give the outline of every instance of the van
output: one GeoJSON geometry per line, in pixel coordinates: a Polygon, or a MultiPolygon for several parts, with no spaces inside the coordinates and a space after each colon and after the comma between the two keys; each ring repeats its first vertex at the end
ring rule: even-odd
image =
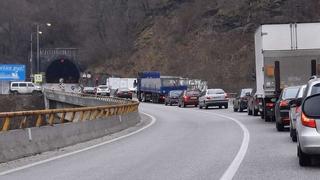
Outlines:
{"type": "Polygon", "coordinates": [[[42,93],[41,88],[40,86],[33,84],[35,83],[29,82],[11,82],[10,85],[10,93],[15,94],[37,94],[42,93]]]}

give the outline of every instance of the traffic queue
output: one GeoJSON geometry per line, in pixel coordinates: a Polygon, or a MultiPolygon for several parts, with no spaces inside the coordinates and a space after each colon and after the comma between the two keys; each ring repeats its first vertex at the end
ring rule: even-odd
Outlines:
{"type": "Polygon", "coordinates": [[[271,102],[266,106],[269,106],[272,113],[271,119],[265,118],[263,111],[259,111],[261,104],[257,99],[255,91],[251,89],[242,89],[240,93],[233,102],[233,108],[235,112],[247,109],[248,115],[259,116],[266,121],[274,121],[277,131],[283,131],[288,129],[290,137],[293,142],[297,142],[297,153],[299,160],[299,164],[302,166],[306,166],[311,165],[312,159],[320,155],[320,82],[320,78],[313,76],[306,84],[299,86],[290,86],[283,89],[278,99],[271,100],[271,102]]]}

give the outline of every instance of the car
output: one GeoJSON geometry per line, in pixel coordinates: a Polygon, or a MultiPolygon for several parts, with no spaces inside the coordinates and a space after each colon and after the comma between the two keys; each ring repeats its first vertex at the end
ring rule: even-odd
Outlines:
{"type": "Polygon", "coordinates": [[[209,106],[217,106],[220,108],[222,108],[222,106],[227,109],[228,107],[229,100],[227,97],[227,95],[224,90],[220,89],[208,89],[206,90],[200,94],[199,101],[199,107],[201,110],[204,106],[207,110],[209,106]]]}
{"type": "Polygon", "coordinates": [[[106,85],[101,85],[97,86],[97,87],[95,91],[97,95],[101,95],[110,96],[110,92],[111,92],[109,87],[106,85]]]}
{"type": "Polygon", "coordinates": [[[31,82],[11,82],[10,85],[10,93],[15,94],[40,94],[42,93],[42,89],[41,86],[35,84],[31,82]]]}
{"type": "Polygon", "coordinates": [[[285,126],[289,126],[290,124],[289,114],[290,106],[290,101],[294,99],[299,90],[300,86],[294,86],[292,87],[288,87],[283,89],[280,96],[279,95],[279,99],[276,101],[274,111],[275,114],[276,128],[279,131],[283,131],[285,126]]]}
{"type": "Polygon", "coordinates": [[[181,90],[172,90],[174,91],[170,91],[165,97],[164,104],[167,105],[169,104],[171,106],[175,104],[178,104],[179,98],[179,96],[184,92],[181,90]]]}
{"type": "Polygon", "coordinates": [[[248,100],[251,94],[252,90],[251,88],[247,88],[245,89],[241,89],[240,93],[239,93],[233,101],[233,108],[234,112],[239,112],[237,111],[243,112],[244,109],[247,109],[248,105],[248,100]]]}
{"type": "Polygon", "coordinates": [[[259,112],[259,107],[261,97],[260,99],[260,97],[261,95],[256,94],[256,92],[257,91],[253,90],[248,98],[248,104],[247,111],[248,115],[258,116],[259,112]]]}
{"type": "Polygon", "coordinates": [[[298,114],[296,121],[297,143],[297,155],[299,159],[300,166],[306,166],[311,165],[311,159],[315,156],[319,156],[320,154],[320,96],[320,78],[314,78],[309,80],[307,84],[306,88],[301,99],[296,102],[299,106],[301,104],[301,110],[298,114]]]}
{"type": "Polygon", "coordinates": [[[290,121],[290,136],[293,142],[295,142],[297,141],[296,128],[296,121],[298,114],[299,116],[299,111],[301,111],[300,105],[299,105],[295,102],[298,102],[296,101],[302,98],[304,91],[306,87],[306,85],[304,85],[300,87],[298,92],[295,98],[289,103],[290,105],[289,117],[290,121]]]}
{"type": "Polygon", "coordinates": [[[115,91],[114,95],[115,93],[115,97],[121,98],[132,99],[132,92],[127,88],[119,88],[115,91]]]}
{"type": "Polygon", "coordinates": [[[185,90],[180,96],[178,100],[178,106],[181,107],[185,107],[189,105],[193,105],[193,106],[197,107],[199,102],[200,91],[198,90],[185,90]]]}
{"type": "Polygon", "coordinates": [[[83,87],[82,93],[83,92],[85,94],[95,94],[95,87],[83,87]]]}

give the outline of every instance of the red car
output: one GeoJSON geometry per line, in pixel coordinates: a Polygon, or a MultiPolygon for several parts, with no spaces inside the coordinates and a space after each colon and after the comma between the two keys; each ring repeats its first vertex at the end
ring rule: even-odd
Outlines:
{"type": "Polygon", "coordinates": [[[120,88],[116,90],[115,93],[115,97],[130,99],[132,99],[132,92],[128,89],[124,88],[120,88]]]}
{"type": "Polygon", "coordinates": [[[194,105],[196,108],[198,105],[199,98],[200,94],[200,91],[198,90],[186,90],[180,95],[178,103],[179,108],[180,107],[186,107],[188,105],[194,105]]]}

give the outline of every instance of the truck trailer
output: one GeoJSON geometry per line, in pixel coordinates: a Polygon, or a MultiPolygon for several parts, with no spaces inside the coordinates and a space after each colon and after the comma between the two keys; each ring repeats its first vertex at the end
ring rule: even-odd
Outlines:
{"type": "Polygon", "coordinates": [[[256,75],[256,96],[259,103],[259,111],[261,118],[265,118],[266,121],[274,120],[274,111],[275,103],[278,99],[282,89],[286,87],[301,85],[305,84],[311,76],[319,74],[320,66],[320,23],[295,23],[291,24],[278,24],[262,25],[255,31],[255,53],[256,75]]]}
{"type": "Polygon", "coordinates": [[[146,102],[160,103],[164,102],[164,98],[166,94],[173,90],[187,90],[188,87],[184,80],[180,77],[170,76],[162,76],[161,77],[160,72],[155,71],[152,71],[148,72],[142,72],[138,73],[137,84],[137,97],[139,101],[146,102]]]}

